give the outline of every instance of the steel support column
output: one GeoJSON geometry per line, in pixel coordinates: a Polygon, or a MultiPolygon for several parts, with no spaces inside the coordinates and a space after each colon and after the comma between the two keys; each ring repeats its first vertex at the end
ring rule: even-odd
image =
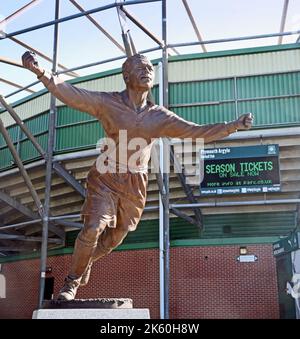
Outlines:
{"type": "MultiPolygon", "coordinates": [[[[40,278],[39,304],[39,308],[43,307],[42,306],[43,300],[45,287],[46,265],[47,259],[48,237],[49,220],[50,206],[51,184],[52,178],[52,168],[53,152],[55,140],[55,126],[57,109],[56,106],[56,98],[51,94],[50,104],[49,125],[48,146],[47,151],[48,153],[46,167],[45,191],[44,212],[43,222],[42,243],[41,250],[40,273],[41,273],[40,278]]],[[[55,20],[54,31],[53,54],[53,60],[52,73],[55,74],[57,70],[58,56],[57,57],[58,43],[58,30],[59,8],[60,0],[55,0],[55,20]]]]}
{"type": "MultiPolygon", "coordinates": [[[[168,141],[163,139],[163,144],[162,148],[163,154],[163,166],[162,170],[164,190],[164,202],[161,206],[163,209],[162,213],[163,227],[163,245],[164,247],[163,252],[164,256],[163,261],[163,272],[164,278],[163,276],[164,283],[163,281],[164,298],[163,303],[164,305],[163,310],[163,314],[161,314],[161,319],[169,319],[169,289],[170,261],[169,255],[170,249],[169,219],[169,169],[170,165],[169,160],[169,154],[170,150],[168,141]]],[[[162,102],[165,107],[168,108],[168,59],[167,36],[167,5],[166,0],[162,0],[162,38],[163,42],[162,57],[162,102]]]]}

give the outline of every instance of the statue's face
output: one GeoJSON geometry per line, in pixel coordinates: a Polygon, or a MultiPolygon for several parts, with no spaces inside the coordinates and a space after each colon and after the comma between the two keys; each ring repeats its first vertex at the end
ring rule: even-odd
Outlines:
{"type": "Polygon", "coordinates": [[[136,59],[138,60],[134,60],[131,64],[130,70],[127,72],[125,72],[124,77],[126,85],[131,88],[137,90],[143,89],[144,90],[149,90],[153,87],[154,75],[154,70],[153,66],[149,61],[141,59],[136,59]]]}

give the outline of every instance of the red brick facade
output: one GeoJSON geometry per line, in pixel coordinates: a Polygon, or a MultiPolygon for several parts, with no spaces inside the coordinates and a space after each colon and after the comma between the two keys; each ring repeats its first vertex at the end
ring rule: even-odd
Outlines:
{"type": "MultiPolygon", "coordinates": [[[[239,246],[197,247],[179,247],[171,249],[170,258],[171,258],[170,318],[275,318],[279,318],[279,312],[275,264],[271,245],[248,245],[248,249],[250,253],[258,256],[258,261],[254,263],[240,263],[235,260],[239,254],[239,246]]],[[[159,318],[159,266],[157,249],[116,251],[94,265],[89,285],[79,290],[78,298],[108,297],[132,298],[136,308],[150,308],[151,318],[159,318]]],[[[5,275],[7,284],[6,299],[0,299],[0,318],[30,318],[38,300],[39,270],[39,260],[35,259],[3,264],[1,273],[5,275]]],[[[52,275],[55,279],[55,293],[57,293],[62,284],[70,263],[71,255],[49,257],[47,265],[52,267],[52,275]]]]}

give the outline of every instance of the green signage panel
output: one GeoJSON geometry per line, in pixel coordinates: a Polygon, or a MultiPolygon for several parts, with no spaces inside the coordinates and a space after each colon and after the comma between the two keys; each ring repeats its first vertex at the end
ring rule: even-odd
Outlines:
{"type": "Polygon", "coordinates": [[[274,256],[278,256],[284,254],[298,250],[300,247],[300,232],[298,232],[294,231],[294,232],[287,236],[279,240],[273,244],[273,254],[274,256]]]}
{"type": "Polygon", "coordinates": [[[263,145],[239,147],[233,147],[206,149],[200,151],[200,159],[204,161],[204,178],[200,185],[201,195],[241,194],[248,193],[254,193],[277,192],[281,190],[280,183],[279,154],[279,147],[276,143],[271,145],[263,145]]]}

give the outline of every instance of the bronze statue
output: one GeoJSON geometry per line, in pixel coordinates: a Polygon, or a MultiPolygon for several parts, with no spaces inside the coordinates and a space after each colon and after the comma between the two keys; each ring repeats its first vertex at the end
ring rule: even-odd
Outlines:
{"type": "MultiPolygon", "coordinates": [[[[253,119],[251,113],[241,115],[237,120],[227,123],[200,125],[184,120],[164,107],[156,105],[147,100],[147,96],[153,85],[154,75],[154,69],[151,63],[145,56],[138,54],[128,58],[124,63],[122,68],[126,89],[121,92],[95,92],[81,89],[63,81],[57,76],[53,76],[38,65],[36,58],[31,52],[26,52],[22,57],[24,67],[32,71],[56,98],[73,108],[90,114],[100,120],[108,137],[115,141],[118,156],[115,162],[116,168],[115,173],[107,172],[103,174],[95,163],[88,173],[87,182],[87,195],[81,211],[84,225],[77,238],[75,244],[70,271],[58,296],[58,300],[73,300],[79,286],[87,284],[93,262],[108,254],[115,248],[122,243],[128,232],[135,230],[140,219],[146,202],[147,182],[148,177],[147,167],[154,138],[164,137],[193,138],[203,138],[205,142],[211,142],[225,137],[239,130],[249,129],[252,125],[253,119]],[[118,152],[121,145],[119,138],[121,130],[125,131],[128,142],[137,137],[145,139],[144,147],[141,147],[139,160],[135,164],[130,166],[124,161],[122,152],[118,152]]],[[[127,148],[127,159],[137,150],[127,148]]]]}

